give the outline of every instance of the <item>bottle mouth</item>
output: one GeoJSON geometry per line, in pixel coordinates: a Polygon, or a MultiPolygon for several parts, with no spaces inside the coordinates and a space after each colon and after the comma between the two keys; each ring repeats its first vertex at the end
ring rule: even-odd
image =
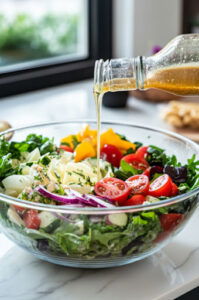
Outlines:
{"type": "Polygon", "coordinates": [[[110,80],[109,60],[104,61],[103,59],[99,59],[101,60],[96,60],[94,70],[94,92],[100,93],[104,92],[103,91],[104,84],[107,84],[110,80]]]}
{"type": "Polygon", "coordinates": [[[104,63],[103,59],[99,59],[101,60],[96,60],[94,68],[94,92],[100,92],[101,90],[102,78],[101,73],[102,75],[103,63],[104,63]]]}

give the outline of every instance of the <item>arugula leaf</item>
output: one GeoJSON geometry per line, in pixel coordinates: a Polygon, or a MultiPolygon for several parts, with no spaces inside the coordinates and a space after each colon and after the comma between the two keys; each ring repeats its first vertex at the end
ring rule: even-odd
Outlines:
{"type": "Polygon", "coordinates": [[[120,138],[121,139],[126,141],[130,141],[126,138],[126,136],[122,134],[116,133],[120,138]]]}
{"type": "Polygon", "coordinates": [[[8,155],[5,155],[1,157],[0,158],[0,180],[1,180],[10,175],[14,174],[16,169],[12,166],[11,154],[6,154],[8,155]]]}
{"type": "Polygon", "coordinates": [[[136,146],[135,152],[138,148],[139,148],[143,146],[143,143],[136,141],[134,142],[133,142],[136,146]]]}
{"type": "MultiPolygon", "coordinates": [[[[196,159],[196,155],[194,154],[191,158],[187,160],[187,165],[185,165],[187,168],[187,179],[186,183],[189,187],[191,190],[196,188],[199,187],[199,160],[196,159]]],[[[181,189],[182,187],[184,185],[181,185],[181,189]]],[[[185,185],[184,186],[185,188],[185,185]]]]}
{"type": "Polygon", "coordinates": [[[80,143],[75,135],[72,136],[72,142],[75,149],[79,143],[80,145],[80,143]]]}
{"type": "Polygon", "coordinates": [[[147,155],[146,159],[151,166],[156,165],[158,165],[163,166],[168,165],[172,166],[177,167],[181,166],[181,163],[177,161],[177,159],[175,155],[169,156],[165,154],[165,150],[153,145],[150,145],[147,151],[147,155]]]}
{"type": "Polygon", "coordinates": [[[139,174],[139,170],[136,169],[129,164],[124,160],[121,160],[120,167],[123,172],[128,173],[132,173],[130,174],[135,175],[139,174]]]}
{"type": "Polygon", "coordinates": [[[43,137],[42,135],[30,134],[26,137],[26,140],[21,142],[9,142],[4,139],[0,139],[0,157],[8,154],[9,153],[11,154],[11,158],[13,158],[20,159],[21,155],[21,153],[26,152],[30,152],[34,150],[35,148],[39,148],[41,155],[43,155],[47,153],[51,153],[55,151],[56,149],[53,139],[49,139],[48,137],[43,137]]]}
{"type": "Polygon", "coordinates": [[[130,154],[135,153],[135,150],[133,148],[129,148],[128,150],[127,148],[126,154],[125,152],[124,156],[130,154]]]}
{"type": "Polygon", "coordinates": [[[134,168],[129,164],[125,161],[123,160],[121,160],[120,166],[119,170],[114,171],[115,178],[116,177],[120,179],[125,180],[134,175],[136,175],[142,173],[142,170],[139,170],[134,168]]]}

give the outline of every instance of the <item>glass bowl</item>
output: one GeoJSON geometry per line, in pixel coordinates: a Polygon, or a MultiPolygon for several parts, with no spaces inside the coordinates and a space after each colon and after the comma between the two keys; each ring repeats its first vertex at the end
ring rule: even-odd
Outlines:
{"type": "MultiPolygon", "coordinates": [[[[66,266],[86,268],[100,268],[113,267],[130,263],[143,259],[156,252],[166,245],[176,234],[181,231],[193,213],[197,206],[198,200],[199,188],[198,188],[187,193],[162,201],[141,205],[125,207],[116,207],[112,209],[104,208],[92,208],[88,207],[80,208],[68,208],[61,206],[50,205],[25,201],[1,194],[0,195],[0,226],[3,233],[11,240],[18,245],[39,258],[53,263],[66,266]],[[46,213],[51,215],[53,222],[44,229],[35,230],[27,228],[16,220],[16,215],[13,215],[13,211],[16,212],[13,205],[17,205],[31,211],[37,210],[40,213],[46,213]],[[182,213],[180,221],[168,230],[164,231],[161,227],[159,219],[164,213],[182,213]]],[[[162,130],[141,126],[124,123],[104,122],[102,125],[102,130],[112,127],[116,132],[123,134],[132,141],[139,141],[146,145],[153,144],[162,148],[166,149],[167,154],[175,154],[180,162],[185,163],[193,154],[198,155],[199,149],[197,145],[191,141],[179,135],[162,130]]],[[[80,121],[72,121],[41,124],[22,128],[9,130],[0,135],[13,133],[12,139],[16,141],[21,141],[30,133],[42,134],[42,135],[55,138],[56,144],[59,144],[60,139],[67,135],[77,133],[84,124],[89,124],[92,128],[96,128],[96,121],[84,120],[80,121]]]]}

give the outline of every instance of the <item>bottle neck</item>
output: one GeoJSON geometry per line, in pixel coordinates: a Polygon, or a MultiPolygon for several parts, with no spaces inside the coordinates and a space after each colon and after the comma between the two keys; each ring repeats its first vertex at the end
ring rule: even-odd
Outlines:
{"type": "Polygon", "coordinates": [[[139,57],[133,58],[114,59],[103,61],[105,60],[97,60],[95,64],[94,79],[94,91],[100,93],[104,93],[109,91],[114,92],[112,91],[117,91],[139,89],[144,89],[144,84],[146,72],[145,73],[146,58],[141,56],[137,56],[139,57]]]}

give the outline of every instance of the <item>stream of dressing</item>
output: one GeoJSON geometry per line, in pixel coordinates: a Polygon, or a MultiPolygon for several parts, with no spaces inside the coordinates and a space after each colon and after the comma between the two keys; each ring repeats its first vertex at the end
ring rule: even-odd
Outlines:
{"type": "Polygon", "coordinates": [[[101,111],[103,95],[105,94],[97,92],[94,91],[94,96],[96,108],[97,120],[97,174],[98,182],[101,178],[100,167],[100,143],[101,125],[101,111]]]}

